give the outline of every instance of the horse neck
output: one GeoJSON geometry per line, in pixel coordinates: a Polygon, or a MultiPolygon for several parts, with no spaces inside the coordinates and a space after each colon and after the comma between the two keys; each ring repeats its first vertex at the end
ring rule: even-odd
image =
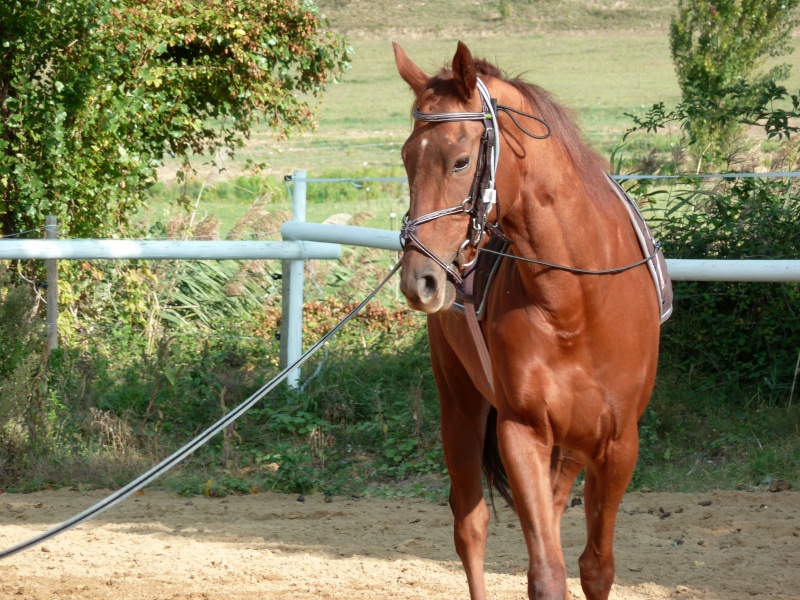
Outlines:
{"type": "MultiPolygon", "coordinates": [[[[529,158],[525,164],[517,163],[515,175],[513,164],[503,173],[509,192],[508,196],[501,195],[502,227],[513,243],[512,250],[517,256],[583,269],[603,269],[619,263],[620,257],[628,253],[620,246],[622,222],[619,207],[605,201],[602,189],[593,193],[586,189],[574,165],[553,141],[534,140],[523,155],[529,158]]],[[[597,279],[582,278],[560,271],[528,266],[517,269],[524,287],[541,302],[568,304],[596,288],[597,279]]],[[[595,176],[605,178],[606,174],[599,170],[595,176]]],[[[607,193],[613,193],[609,184],[607,193]]]]}

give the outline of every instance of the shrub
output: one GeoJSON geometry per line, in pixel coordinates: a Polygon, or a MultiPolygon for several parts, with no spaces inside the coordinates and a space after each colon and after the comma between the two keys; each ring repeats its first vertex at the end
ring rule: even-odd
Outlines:
{"type": "MultiPolygon", "coordinates": [[[[794,283],[695,282],[675,282],[676,307],[673,318],[664,326],[663,335],[665,353],[683,368],[712,374],[721,381],[738,385],[751,383],[772,403],[788,397],[800,348],[800,285],[794,283]]],[[[797,183],[763,179],[739,179],[732,183],[722,183],[713,189],[679,193],[668,202],[663,218],[654,222],[657,234],[664,242],[666,255],[671,258],[700,259],[796,259],[800,254],[800,200],[797,183]]]]}
{"type": "Polygon", "coordinates": [[[34,400],[41,390],[37,385],[42,363],[41,349],[44,341],[43,328],[40,320],[34,316],[34,302],[29,288],[11,284],[4,267],[0,266],[0,347],[3,351],[0,355],[0,481],[9,481],[26,467],[36,436],[34,400]]]}
{"type": "Polygon", "coordinates": [[[11,0],[0,4],[0,39],[4,40],[0,61],[0,206],[0,229],[5,235],[38,227],[45,215],[58,215],[61,231],[83,237],[116,233],[143,203],[145,190],[153,184],[164,154],[175,154],[186,169],[191,155],[241,148],[259,119],[279,134],[306,128],[313,124],[311,100],[348,67],[348,49],[340,38],[329,31],[313,3],[290,0],[187,3],[158,0],[139,2],[54,0],[46,3],[11,0]]]}

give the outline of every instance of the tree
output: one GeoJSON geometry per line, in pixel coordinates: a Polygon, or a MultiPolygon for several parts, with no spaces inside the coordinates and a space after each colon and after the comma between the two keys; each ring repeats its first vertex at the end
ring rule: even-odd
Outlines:
{"type": "MultiPolygon", "coordinates": [[[[788,140],[799,131],[800,94],[792,94],[775,80],[788,74],[788,67],[778,65],[762,73],[765,58],[786,53],[798,0],[788,0],[782,7],[772,0],[679,0],[679,15],[672,23],[671,42],[684,100],[669,111],[662,102],[656,104],[642,117],[630,115],[635,125],[624,136],[640,130],[655,131],[676,122],[689,137],[689,145],[700,158],[722,158],[742,126],[759,126],[769,139],[788,140]]],[[[675,312],[669,326],[663,330],[667,360],[698,374],[710,375],[728,386],[751,385],[772,404],[790,398],[798,351],[796,343],[800,327],[785,315],[794,314],[800,295],[800,289],[795,283],[765,284],[733,282],[675,282],[675,312]]],[[[714,182],[713,187],[689,178],[668,191],[642,181],[633,193],[649,200],[656,209],[651,222],[658,237],[665,241],[665,252],[673,258],[690,259],[790,258],[797,255],[800,236],[800,196],[796,182],[789,180],[747,178],[714,182]]],[[[797,167],[796,143],[779,144],[770,157],[772,169],[794,171],[797,167]]]]}
{"type": "Polygon", "coordinates": [[[345,42],[326,30],[312,1],[297,0],[6,0],[0,7],[0,232],[6,235],[40,227],[46,214],[57,215],[61,232],[80,237],[108,235],[118,231],[141,204],[144,190],[155,181],[156,170],[166,152],[187,161],[190,155],[240,147],[260,120],[281,134],[313,124],[311,101],[349,65],[345,42]]]}
{"type": "Polygon", "coordinates": [[[671,21],[670,44],[684,105],[696,107],[685,125],[700,155],[710,151],[718,155],[724,153],[740,128],[735,119],[728,118],[731,113],[753,104],[756,96],[763,95],[763,87],[788,76],[789,65],[778,65],[761,72],[767,58],[781,56],[791,51],[791,32],[798,24],[796,10],[800,0],[678,0],[678,15],[671,21]]]}

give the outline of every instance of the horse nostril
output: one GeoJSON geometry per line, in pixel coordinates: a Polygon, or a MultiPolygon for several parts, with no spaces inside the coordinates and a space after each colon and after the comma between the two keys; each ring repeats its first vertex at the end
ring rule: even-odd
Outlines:
{"type": "Polygon", "coordinates": [[[432,275],[425,275],[418,280],[417,291],[420,299],[424,302],[430,301],[436,297],[438,293],[438,279],[432,275]]]}

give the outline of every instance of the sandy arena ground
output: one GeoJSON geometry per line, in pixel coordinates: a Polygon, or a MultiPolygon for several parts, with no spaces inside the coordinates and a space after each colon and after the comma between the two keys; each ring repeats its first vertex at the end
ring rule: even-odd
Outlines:
{"type": "MultiPolygon", "coordinates": [[[[187,498],[164,492],[145,491],[89,522],[28,551],[0,561],[0,598],[29,599],[287,599],[464,598],[467,594],[465,579],[453,547],[449,507],[419,500],[333,498],[328,502],[318,493],[299,502],[296,497],[269,493],[219,499],[201,497],[187,498]]],[[[611,598],[616,600],[781,598],[800,599],[800,492],[713,492],[705,494],[631,493],[624,500],[617,528],[617,579],[611,598]]],[[[105,496],[104,491],[82,492],[62,490],[23,495],[0,494],[0,547],[5,548],[34,535],[79,512],[105,496]]],[[[506,508],[492,521],[487,558],[487,582],[490,598],[501,600],[525,598],[526,551],[516,518],[506,508]]],[[[564,515],[563,540],[573,598],[582,598],[576,562],[584,542],[583,507],[573,507],[564,515]]]]}

